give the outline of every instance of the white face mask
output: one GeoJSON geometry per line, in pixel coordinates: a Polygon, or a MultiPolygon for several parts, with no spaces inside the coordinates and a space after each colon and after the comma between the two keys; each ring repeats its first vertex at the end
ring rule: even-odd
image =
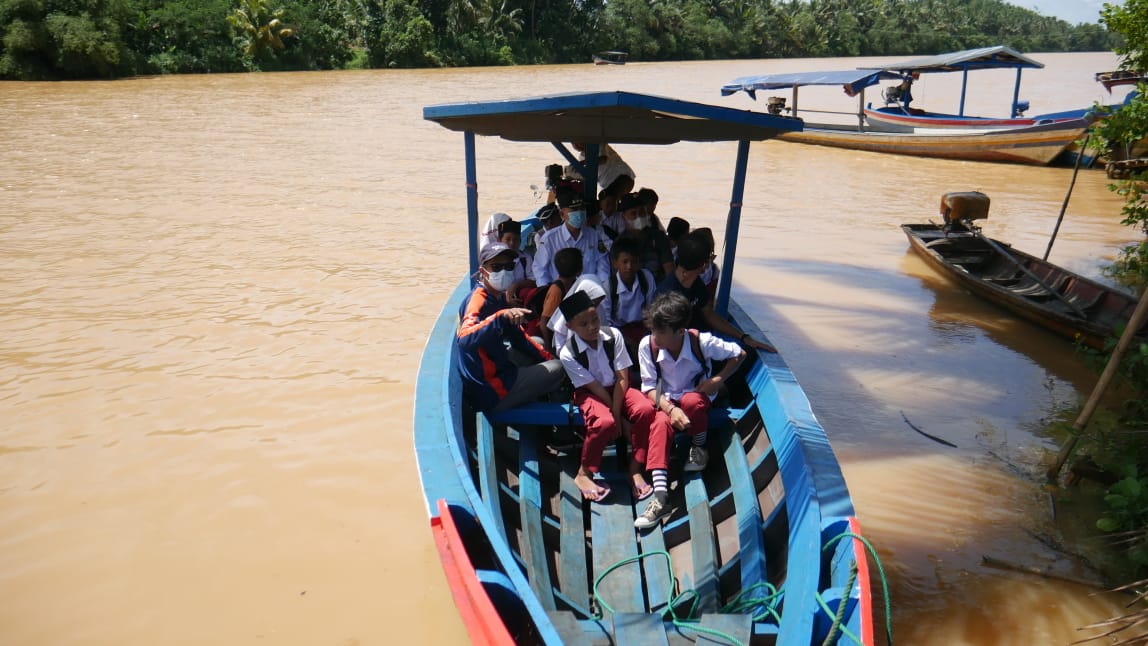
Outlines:
{"type": "Polygon", "coordinates": [[[505,292],[510,288],[514,281],[514,270],[501,270],[503,271],[488,272],[487,277],[487,281],[492,288],[500,292],[505,292]]]}

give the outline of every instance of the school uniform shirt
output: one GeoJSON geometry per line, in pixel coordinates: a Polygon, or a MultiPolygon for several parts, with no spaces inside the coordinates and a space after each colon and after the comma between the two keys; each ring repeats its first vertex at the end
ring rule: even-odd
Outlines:
{"type": "Polygon", "coordinates": [[[514,281],[529,280],[533,281],[535,278],[533,267],[534,260],[528,253],[519,253],[519,257],[515,260],[514,281]]]}
{"type": "Polygon", "coordinates": [[[608,258],[609,248],[594,228],[584,227],[577,239],[572,236],[567,226],[564,224],[543,234],[538,246],[534,260],[534,270],[536,283],[540,285],[549,284],[558,278],[553,262],[553,257],[559,250],[572,247],[581,250],[583,257],[583,274],[594,274],[603,284],[608,278],[610,272],[608,258]]]}
{"type": "Polygon", "coordinates": [[[607,300],[609,316],[608,324],[616,327],[642,320],[644,307],[653,300],[657,285],[651,272],[646,269],[638,270],[645,279],[646,290],[642,290],[642,280],[635,276],[632,286],[627,287],[617,272],[612,275],[607,289],[611,291],[607,295],[607,300]]]}
{"type": "Polygon", "coordinates": [[[683,346],[676,360],[665,348],[659,348],[657,358],[653,357],[650,348],[651,336],[644,337],[639,345],[638,355],[641,378],[641,389],[643,393],[657,390],[659,371],[654,365],[656,361],[660,370],[663,396],[679,401],[683,395],[694,390],[703,375],[704,369],[703,361],[727,360],[736,357],[743,351],[737,343],[726,341],[707,332],[699,332],[699,344],[703,357],[695,357],[687,331],[687,336],[683,341],[683,346]]]}
{"type": "Polygon", "coordinates": [[[567,374],[576,389],[596,381],[605,388],[610,388],[615,384],[616,370],[627,370],[632,364],[620,331],[614,328],[609,328],[614,338],[614,357],[608,357],[606,351],[606,331],[600,328],[598,338],[598,348],[593,348],[575,333],[559,352],[559,357],[567,374]],[[584,368],[575,355],[582,352],[586,355],[588,367],[584,368]],[[571,344],[575,346],[572,351],[571,344]]]}

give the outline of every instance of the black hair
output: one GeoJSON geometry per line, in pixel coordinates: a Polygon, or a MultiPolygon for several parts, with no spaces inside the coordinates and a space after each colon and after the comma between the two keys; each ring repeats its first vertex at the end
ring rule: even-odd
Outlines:
{"type": "Polygon", "coordinates": [[[652,189],[644,187],[637,191],[636,197],[644,204],[647,205],[660,200],[658,194],[652,189]]]}
{"type": "Polygon", "coordinates": [[[683,236],[689,233],[690,226],[688,222],[682,218],[676,216],[671,218],[667,226],[666,231],[667,235],[671,240],[676,241],[680,240],[683,236]]]}
{"type": "Polygon", "coordinates": [[[640,245],[637,239],[629,236],[620,236],[614,241],[610,251],[610,257],[612,262],[617,260],[622,253],[629,253],[640,259],[641,255],[640,245]]]}
{"type": "Polygon", "coordinates": [[[695,236],[703,241],[707,248],[709,253],[714,253],[715,249],[715,239],[712,230],[708,227],[696,228],[688,234],[692,237],[695,236]]]}
{"type": "Polygon", "coordinates": [[[567,247],[556,252],[553,259],[554,265],[559,277],[566,278],[574,278],[581,274],[583,270],[583,258],[581,250],[574,247],[567,247]]]}
{"type": "Polygon", "coordinates": [[[521,236],[521,223],[511,219],[502,222],[497,225],[497,231],[500,237],[508,233],[513,233],[521,236]]]}
{"type": "Polygon", "coordinates": [[[667,330],[674,331],[685,329],[692,316],[692,310],[689,302],[684,295],[675,291],[660,294],[644,309],[644,317],[646,325],[652,330],[667,330]]]}
{"type": "Polygon", "coordinates": [[[683,237],[678,244],[678,249],[677,266],[687,270],[696,270],[703,266],[708,260],[711,252],[705,240],[701,236],[697,236],[692,233],[683,237]]]}

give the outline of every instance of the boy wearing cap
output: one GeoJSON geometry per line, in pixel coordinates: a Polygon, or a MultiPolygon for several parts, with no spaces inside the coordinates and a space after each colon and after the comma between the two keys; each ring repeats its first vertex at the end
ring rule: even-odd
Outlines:
{"type": "Polygon", "coordinates": [[[500,242],[493,242],[482,248],[479,254],[480,267],[477,275],[479,283],[460,309],[460,322],[456,337],[458,364],[467,400],[479,411],[501,411],[538,398],[558,388],[564,379],[562,365],[525,333],[521,326],[530,310],[509,306],[504,294],[514,282],[514,271],[518,252],[500,242]]]}
{"type": "MultiPolygon", "coordinates": [[[[601,480],[595,480],[606,445],[619,435],[619,424],[625,420],[631,424],[634,452],[630,467],[634,497],[640,500],[652,494],[654,489],[646,482],[643,472],[655,411],[651,401],[629,385],[629,368],[632,364],[619,330],[609,327],[603,328],[591,297],[584,292],[574,292],[561,302],[560,309],[572,334],[559,352],[561,363],[575,388],[574,399],[582,413],[586,429],[578,473],[575,480],[585,499],[597,502],[602,501],[611,491],[601,480]]],[[[662,420],[660,433],[666,435],[670,432],[667,423],[662,420]]]]}
{"type": "Polygon", "coordinates": [[[562,186],[557,189],[556,194],[563,224],[544,233],[538,242],[534,262],[536,284],[543,285],[553,282],[557,277],[553,261],[554,256],[560,249],[574,247],[582,252],[584,273],[596,275],[602,283],[607,280],[609,274],[608,249],[607,241],[603,240],[596,229],[588,226],[586,206],[580,194],[572,187],[562,186]]]}

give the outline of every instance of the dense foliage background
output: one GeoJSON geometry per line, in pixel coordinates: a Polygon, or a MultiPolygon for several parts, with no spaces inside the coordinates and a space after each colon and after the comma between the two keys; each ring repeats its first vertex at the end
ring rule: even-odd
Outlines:
{"type": "Polygon", "coordinates": [[[929,54],[1004,43],[1022,51],[1101,51],[1114,49],[1116,39],[1098,24],[1074,25],[996,0],[581,0],[123,0],[0,0],[0,79],[104,78],[145,74],[328,69],[351,67],[413,67],[585,62],[594,50],[627,49],[633,60],[660,60],[929,54]]]}

